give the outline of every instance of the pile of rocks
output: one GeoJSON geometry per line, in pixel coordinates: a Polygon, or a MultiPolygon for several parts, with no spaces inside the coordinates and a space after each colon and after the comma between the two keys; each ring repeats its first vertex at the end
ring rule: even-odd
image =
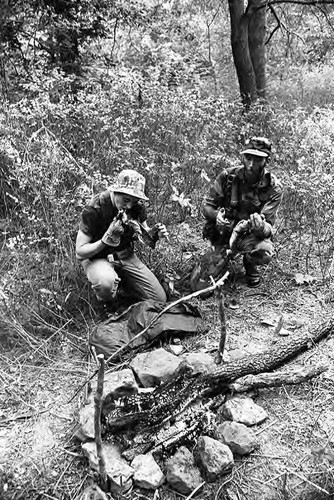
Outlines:
{"type": "MultiPolygon", "coordinates": [[[[154,490],[158,488],[165,482],[172,488],[183,495],[188,495],[203,484],[203,481],[214,482],[221,476],[230,472],[234,464],[234,456],[242,456],[250,453],[259,446],[256,436],[251,427],[263,422],[268,416],[264,409],[255,404],[251,398],[243,396],[231,396],[215,411],[214,418],[213,435],[200,435],[192,451],[184,446],[179,447],[173,456],[169,457],[163,465],[159,465],[152,454],[139,454],[129,462],[122,455],[122,451],[114,443],[104,442],[103,448],[110,491],[125,496],[135,487],[154,490]]],[[[214,360],[208,353],[188,353],[178,356],[161,348],[146,353],[138,354],[131,363],[129,368],[114,372],[107,372],[104,381],[103,404],[106,409],[109,402],[125,394],[135,394],[141,391],[150,390],[171,378],[182,362],[187,362],[195,373],[206,373],[216,368],[214,360]]],[[[77,435],[82,442],[82,453],[87,457],[92,470],[98,471],[98,460],[94,438],[94,390],[97,383],[93,381],[93,390],[79,415],[79,429],[77,435]]]]}

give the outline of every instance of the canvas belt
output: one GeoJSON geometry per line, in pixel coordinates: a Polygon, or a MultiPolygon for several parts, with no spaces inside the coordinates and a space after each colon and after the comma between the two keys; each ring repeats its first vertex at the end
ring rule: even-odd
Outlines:
{"type": "Polygon", "coordinates": [[[134,251],[131,249],[123,249],[125,250],[117,251],[113,252],[114,259],[119,260],[124,260],[130,257],[134,254],[134,251]]]}

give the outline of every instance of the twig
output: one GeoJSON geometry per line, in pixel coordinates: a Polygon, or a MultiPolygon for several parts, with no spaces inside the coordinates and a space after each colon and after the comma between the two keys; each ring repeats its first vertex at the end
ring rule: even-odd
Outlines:
{"type": "MultiPolygon", "coordinates": [[[[159,313],[155,316],[147,326],[135,336],[126,344],[121,347],[112,354],[105,362],[106,364],[108,363],[121,352],[125,350],[132,342],[136,340],[147,332],[158,319],[165,313],[173,307],[183,302],[210,292],[223,285],[229,274],[227,271],[223,276],[223,277],[218,280],[208,287],[202,290],[197,291],[185,296],[178,299],[167,306],[159,313]]],[[[68,405],[75,397],[90,381],[98,372],[96,369],[92,374],[77,390],[71,398],[67,403],[68,405]]]]}
{"type": "Polygon", "coordinates": [[[160,317],[173,307],[181,303],[199,296],[210,292],[223,285],[229,274],[230,273],[226,272],[223,277],[205,289],[194,292],[186,296],[180,298],[166,306],[161,312],[156,315],[146,327],[130,340],[128,343],[121,347],[106,360],[107,364],[121,352],[125,350],[128,346],[140,337],[144,335],[160,317]]]}
{"type": "Polygon", "coordinates": [[[95,417],[94,422],[95,438],[97,455],[98,459],[99,473],[100,482],[103,489],[106,487],[107,481],[106,465],[105,460],[103,453],[101,433],[101,418],[102,402],[104,379],[105,363],[104,354],[98,355],[99,365],[97,387],[94,400],[95,400],[95,417]]]}
{"type": "Polygon", "coordinates": [[[259,430],[255,433],[257,437],[257,435],[258,435],[269,428],[277,422],[277,420],[275,420],[269,424],[265,427],[259,430]]]}
{"type": "Polygon", "coordinates": [[[46,413],[50,411],[50,407],[49,409],[39,411],[28,414],[21,414],[17,415],[14,417],[10,417],[3,420],[0,420],[0,426],[2,426],[4,424],[14,421],[27,418],[26,419],[34,417],[41,414],[46,413]]]}
{"type": "Polygon", "coordinates": [[[189,500],[195,496],[198,491],[202,488],[205,483],[205,481],[204,481],[198,485],[190,494],[190,495],[187,496],[185,500],[189,500]]]}
{"type": "Polygon", "coordinates": [[[216,364],[220,364],[223,360],[224,351],[226,342],[226,322],[224,304],[224,297],[221,286],[217,286],[216,291],[216,295],[218,303],[218,308],[221,326],[219,345],[215,360],[216,364]]]}
{"type": "Polygon", "coordinates": [[[92,357],[93,357],[95,362],[97,365],[98,367],[99,365],[99,363],[98,358],[96,352],[96,350],[94,346],[91,346],[92,357]]]}
{"type": "Polygon", "coordinates": [[[326,495],[330,495],[330,493],[326,490],[314,483],[298,473],[292,470],[293,469],[286,468],[287,472],[288,472],[294,475],[300,479],[305,482],[322,492],[326,494],[326,495]]]}

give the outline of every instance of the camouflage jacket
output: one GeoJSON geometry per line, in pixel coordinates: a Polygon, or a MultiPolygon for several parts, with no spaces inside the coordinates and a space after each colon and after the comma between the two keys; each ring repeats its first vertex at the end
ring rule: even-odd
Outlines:
{"type": "Polygon", "coordinates": [[[282,198],[282,186],[275,175],[265,170],[259,182],[255,185],[250,185],[246,180],[244,166],[224,169],[215,180],[208,195],[204,198],[202,210],[204,215],[208,221],[215,222],[218,209],[224,208],[226,213],[226,217],[235,223],[234,225],[241,220],[248,219],[251,214],[256,213],[264,214],[266,220],[269,224],[273,225],[275,221],[276,213],[282,198]]]}

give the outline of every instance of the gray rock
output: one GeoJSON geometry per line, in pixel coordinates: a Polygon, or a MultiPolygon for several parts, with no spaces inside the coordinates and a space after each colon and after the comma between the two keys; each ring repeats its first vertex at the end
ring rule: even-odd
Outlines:
{"type": "Polygon", "coordinates": [[[94,439],[95,437],[94,419],[95,411],[94,401],[91,400],[81,408],[79,412],[79,420],[78,427],[76,431],[76,437],[84,442],[94,439]]]}
{"type": "MultiPolygon", "coordinates": [[[[106,472],[107,474],[110,492],[122,494],[132,489],[132,477],[134,474],[134,469],[128,465],[125,459],[121,457],[119,448],[112,444],[104,443],[102,447],[106,465],[106,472]]],[[[95,442],[88,442],[83,444],[82,445],[82,450],[84,455],[88,458],[91,469],[98,472],[98,460],[95,442]]]]}
{"type": "Polygon", "coordinates": [[[168,352],[165,349],[161,348],[146,353],[142,353],[137,355],[132,362],[131,366],[144,387],[150,387],[157,386],[171,378],[182,362],[182,359],[168,352]]]}
{"type": "Polygon", "coordinates": [[[197,353],[193,352],[191,353],[185,353],[182,357],[187,363],[191,367],[194,374],[208,373],[216,369],[216,365],[213,358],[209,354],[201,352],[197,353]]]}
{"type": "Polygon", "coordinates": [[[251,398],[242,396],[237,396],[231,398],[222,405],[217,413],[218,421],[224,420],[226,419],[235,421],[250,426],[258,424],[262,422],[268,418],[267,412],[261,407],[255,403],[251,398]]]}
{"type": "Polygon", "coordinates": [[[214,482],[221,476],[230,472],[234,464],[233,455],[229,447],[219,441],[207,436],[201,436],[198,440],[194,450],[194,457],[207,482],[214,482]]]}
{"type": "MultiPolygon", "coordinates": [[[[108,399],[118,399],[119,397],[137,394],[138,390],[138,385],[131,369],[127,368],[119,371],[109,372],[106,373],[104,379],[103,395],[102,399],[103,403],[108,403],[108,399]]],[[[92,391],[90,396],[90,400],[94,398],[94,394],[96,390],[97,382],[96,378],[93,378],[91,385],[92,391]]]]}
{"type": "Polygon", "coordinates": [[[217,427],[217,439],[230,448],[234,454],[242,455],[246,455],[252,452],[258,445],[258,441],[254,432],[243,424],[236,422],[232,421],[230,422],[226,421],[221,424],[217,427]]]}
{"type": "Polygon", "coordinates": [[[334,436],[333,432],[334,426],[334,412],[330,410],[326,410],[321,416],[318,421],[318,424],[321,429],[325,432],[328,438],[328,441],[332,444],[334,444],[334,436]]]}
{"type": "Polygon", "coordinates": [[[164,481],[164,475],[161,469],[154,459],[151,454],[141,455],[137,455],[131,463],[131,467],[135,470],[133,479],[136,486],[146,489],[156,489],[161,486],[164,481]]]}
{"type": "Polygon", "coordinates": [[[188,495],[197,487],[202,483],[201,473],[195,463],[193,455],[186,447],[182,446],[177,451],[174,456],[167,460],[165,473],[167,482],[174,490],[184,495],[188,495]]]}
{"type": "Polygon", "coordinates": [[[106,494],[100,489],[98,485],[94,484],[87,487],[86,487],[80,499],[81,500],[108,500],[108,498],[106,494]]]}

